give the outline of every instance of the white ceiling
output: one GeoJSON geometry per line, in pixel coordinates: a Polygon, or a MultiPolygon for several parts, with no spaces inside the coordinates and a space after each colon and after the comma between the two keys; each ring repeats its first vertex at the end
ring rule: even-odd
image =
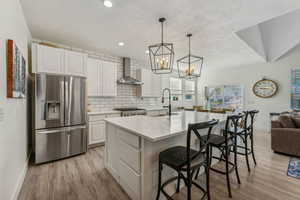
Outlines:
{"type": "Polygon", "coordinates": [[[237,32],[237,35],[243,40],[260,55],[267,61],[271,62],[279,59],[300,44],[300,37],[299,39],[300,31],[300,26],[299,22],[300,16],[300,10],[289,12],[289,13],[266,21],[257,25],[252,26],[237,32]]]}
{"type": "Polygon", "coordinates": [[[176,58],[184,56],[187,52],[187,40],[184,35],[188,32],[193,33],[192,42],[192,53],[203,57],[207,68],[235,66],[260,62],[264,62],[263,58],[236,36],[235,32],[300,8],[300,0],[112,0],[114,5],[111,9],[104,7],[102,0],[20,0],[22,4],[29,27],[34,38],[50,41],[93,51],[105,52],[120,56],[126,56],[141,60],[147,60],[145,52],[148,45],[160,42],[160,26],[157,21],[160,16],[168,18],[165,27],[165,41],[174,43],[176,58]],[[116,44],[122,40],[126,46],[120,47],[116,44]]]}

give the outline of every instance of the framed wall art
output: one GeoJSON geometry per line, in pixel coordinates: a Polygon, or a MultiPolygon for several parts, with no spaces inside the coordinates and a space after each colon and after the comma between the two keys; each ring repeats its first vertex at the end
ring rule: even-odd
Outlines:
{"type": "Polygon", "coordinates": [[[17,46],[13,40],[7,40],[7,97],[10,98],[25,98],[26,96],[26,62],[20,50],[17,46]]]}
{"type": "Polygon", "coordinates": [[[243,85],[221,85],[219,86],[209,86],[205,88],[205,96],[206,100],[210,105],[211,108],[215,108],[218,109],[223,108],[227,108],[242,109],[244,104],[244,89],[243,85]]]}

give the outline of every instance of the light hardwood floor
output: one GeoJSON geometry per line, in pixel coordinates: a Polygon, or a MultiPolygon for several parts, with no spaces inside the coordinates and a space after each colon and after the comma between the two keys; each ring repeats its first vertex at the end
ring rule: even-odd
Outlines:
{"type": "MultiPolygon", "coordinates": [[[[31,165],[28,172],[18,200],[128,200],[129,198],[104,168],[104,147],[98,147],[89,150],[86,154],[55,162],[36,166],[31,165]]],[[[272,153],[270,146],[270,134],[264,133],[256,133],[255,142],[256,140],[256,156],[258,164],[255,168],[251,159],[252,172],[248,173],[245,163],[244,157],[239,156],[239,170],[242,184],[238,186],[234,174],[232,174],[232,192],[233,196],[232,200],[300,200],[300,180],[290,177],[286,175],[289,157],[272,153]]],[[[228,199],[225,176],[211,172],[211,200],[221,200],[228,199]]],[[[186,190],[183,188],[179,194],[174,195],[174,199],[178,200],[182,200],[186,199],[186,190]]],[[[193,192],[193,199],[200,199],[200,193],[194,187],[193,192]]]]}

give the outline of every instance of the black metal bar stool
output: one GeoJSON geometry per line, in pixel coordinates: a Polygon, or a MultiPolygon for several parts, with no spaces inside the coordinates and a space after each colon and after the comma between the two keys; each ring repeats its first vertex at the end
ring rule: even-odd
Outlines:
{"type": "Polygon", "coordinates": [[[255,165],[256,165],[256,161],[254,151],[254,139],[253,135],[254,125],[254,120],[255,116],[260,112],[257,110],[252,110],[250,111],[244,111],[245,116],[244,118],[244,122],[242,125],[242,127],[243,131],[238,132],[237,136],[241,139],[242,143],[242,145],[237,145],[237,154],[245,156],[246,160],[247,167],[249,172],[250,172],[249,155],[251,154],[255,165]],[[248,147],[248,139],[250,139],[250,147],[248,147]]]}
{"type": "MultiPolygon", "coordinates": [[[[210,148],[217,148],[221,153],[220,157],[215,156],[211,155],[210,159],[217,159],[220,161],[225,162],[225,171],[223,171],[216,169],[211,166],[210,167],[211,170],[218,173],[225,175],[226,175],[227,184],[228,192],[230,199],[232,196],[231,192],[230,179],[229,174],[235,170],[237,181],[240,185],[240,180],[238,171],[237,160],[237,135],[239,131],[239,124],[240,124],[242,120],[244,115],[242,114],[238,114],[236,115],[232,115],[228,116],[226,122],[225,127],[226,128],[222,130],[223,135],[219,135],[213,134],[212,133],[209,139],[207,139],[207,136],[201,136],[204,140],[209,140],[209,144],[210,148]],[[230,152],[234,152],[234,162],[229,161],[230,152]],[[228,167],[231,166],[231,168],[228,167]]],[[[209,152],[212,153],[212,149],[210,149],[209,152]]],[[[211,164],[211,160],[210,161],[211,164]]]]}
{"type": "Polygon", "coordinates": [[[209,157],[210,153],[209,150],[208,141],[202,143],[201,148],[197,150],[191,148],[191,137],[193,132],[200,141],[202,139],[198,130],[203,129],[208,129],[207,136],[209,138],[211,134],[212,128],[219,122],[216,120],[206,122],[193,124],[188,124],[187,139],[187,143],[186,147],[180,146],[176,146],[160,152],[159,157],[159,169],[158,186],[158,190],[156,200],[159,200],[160,194],[161,192],[165,195],[167,199],[172,200],[172,198],[165,192],[164,188],[172,182],[177,180],[177,188],[176,192],[178,193],[180,188],[180,180],[182,179],[187,187],[187,199],[191,200],[191,188],[193,184],[198,188],[204,193],[201,199],[207,198],[208,200],[210,199],[209,188],[209,157]],[[206,189],[205,189],[197,183],[192,180],[195,171],[202,167],[204,167],[206,175],[206,189]],[[163,164],[171,168],[177,172],[178,176],[168,179],[165,183],[161,184],[161,179],[163,167],[163,164]],[[183,172],[186,172],[186,176],[184,176],[183,172]]]}

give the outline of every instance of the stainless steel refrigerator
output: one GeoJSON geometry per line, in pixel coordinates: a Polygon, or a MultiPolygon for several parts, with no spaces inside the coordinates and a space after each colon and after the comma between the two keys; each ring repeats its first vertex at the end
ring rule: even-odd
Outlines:
{"type": "Polygon", "coordinates": [[[36,164],[55,160],[83,153],[87,151],[87,139],[86,116],[86,79],[82,77],[68,76],[61,76],[45,74],[36,74],[34,82],[34,100],[33,111],[34,119],[33,144],[36,164]]]}

